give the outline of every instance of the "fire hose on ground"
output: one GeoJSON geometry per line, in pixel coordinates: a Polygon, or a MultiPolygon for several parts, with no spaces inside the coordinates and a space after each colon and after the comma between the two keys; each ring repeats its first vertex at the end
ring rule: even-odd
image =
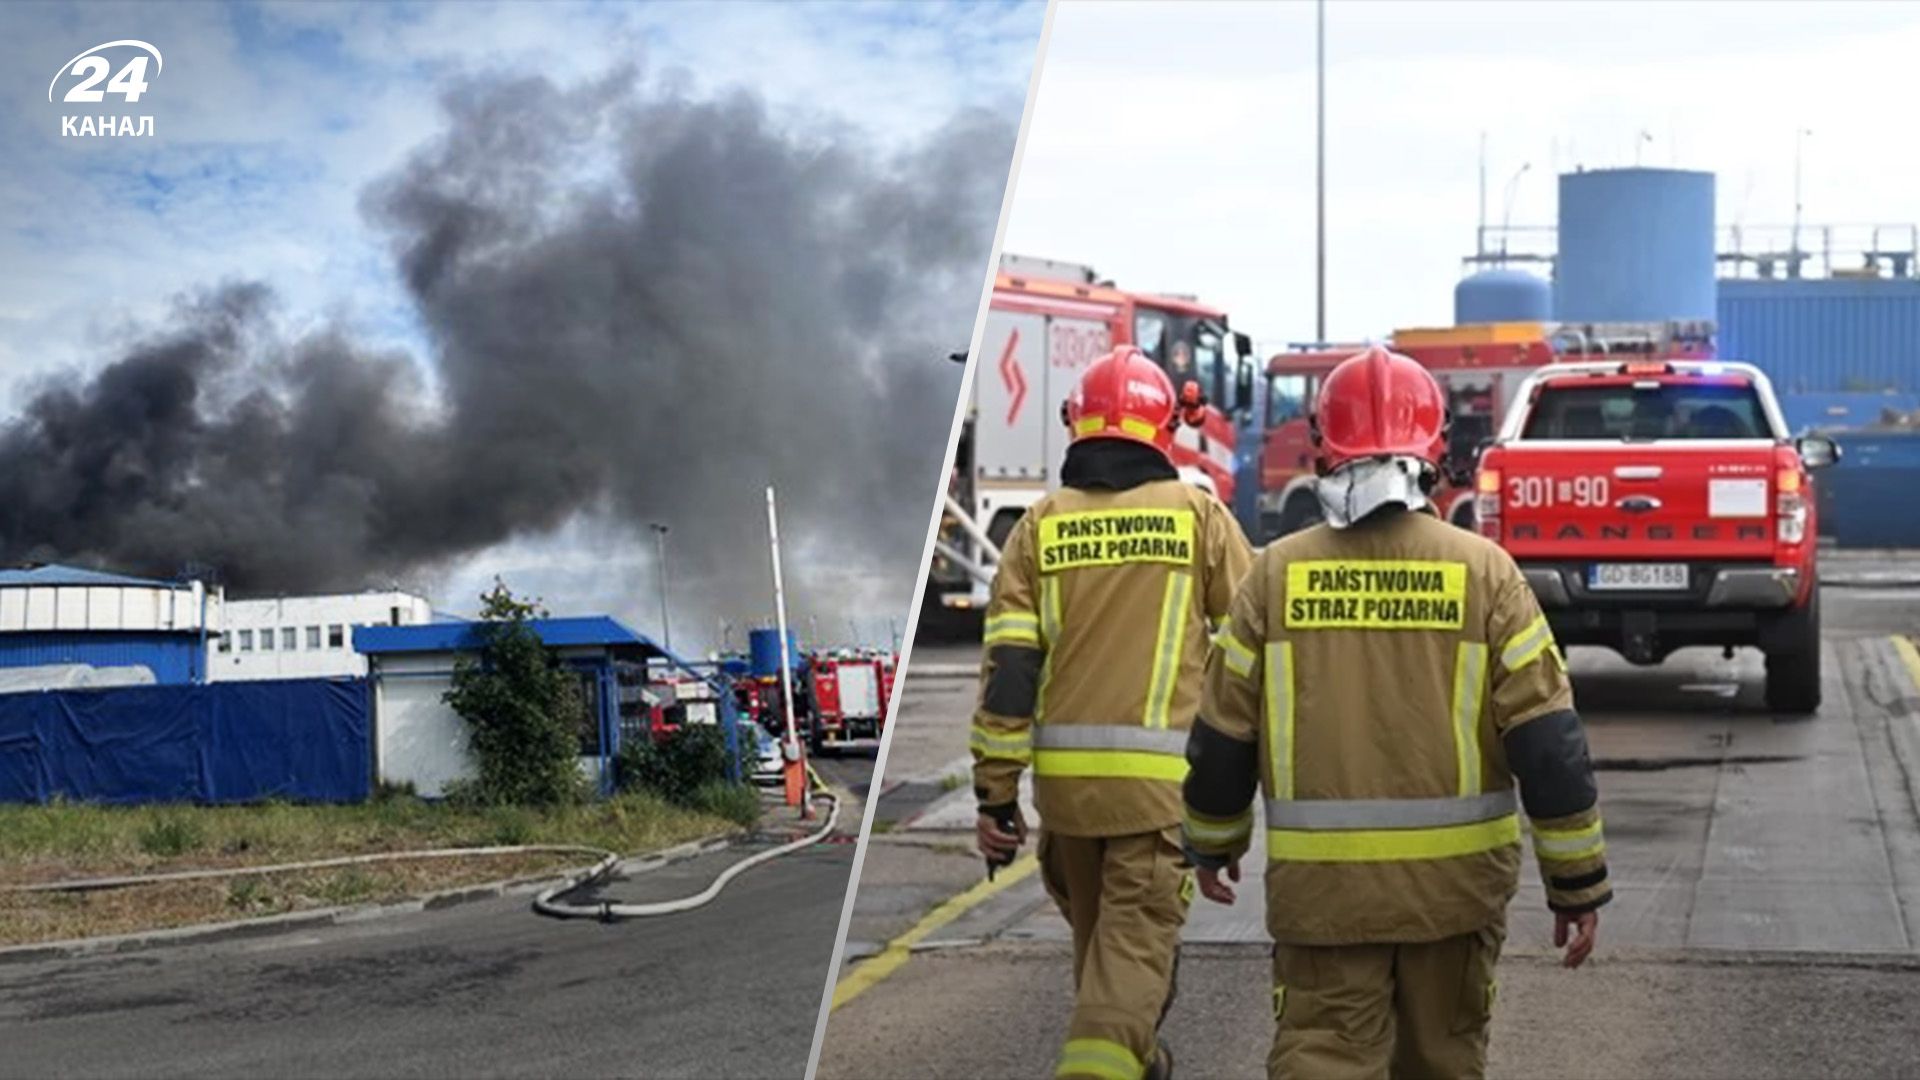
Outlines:
{"type": "Polygon", "coordinates": [[[675,900],[640,904],[627,904],[605,901],[589,904],[558,903],[556,898],[607,877],[624,861],[621,855],[601,848],[576,845],[508,845],[384,852],[280,864],[79,879],[0,886],[0,893],[88,892],[153,884],[220,878],[256,876],[405,860],[512,855],[588,855],[600,858],[593,867],[536,894],[532,907],[539,913],[561,918],[594,918],[606,920],[657,916],[691,910],[711,902],[729,882],[748,869],[823,841],[834,831],[841,807],[840,799],[809,766],[808,773],[816,787],[810,798],[827,802],[830,812],[820,828],[798,839],[733,863],[701,892],[675,900]]]}

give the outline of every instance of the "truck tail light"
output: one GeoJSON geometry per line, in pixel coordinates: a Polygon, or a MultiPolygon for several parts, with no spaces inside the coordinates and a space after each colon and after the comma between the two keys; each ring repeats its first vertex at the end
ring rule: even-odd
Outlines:
{"type": "Polygon", "coordinates": [[[1779,542],[1787,544],[1799,544],[1805,541],[1808,513],[1808,508],[1805,495],[1802,489],[1800,472],[1796,469],[1783,469],[1778,472],[1776,503],[1777,533],[1779,542]]]}
{"type": "Polygon", "coordinates": [[[1502,512],[1500,491],[1502,477],[1498,469],[1481,469],[1476,476],[1474,508],[1476,525],[1480,534],[1498,542],[1502,536],[1501,520],[1502,512]]]}

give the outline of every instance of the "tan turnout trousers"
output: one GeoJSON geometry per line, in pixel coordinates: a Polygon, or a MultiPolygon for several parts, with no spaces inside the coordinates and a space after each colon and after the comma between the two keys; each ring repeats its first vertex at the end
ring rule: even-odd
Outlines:
{"type": "MultiPolygon", "coordinates": [[[[1072,928],[1076,999],[1068,1034],[1071,1041],[1096,1040],[1128,1048],[1139,1062],[1150,1062],[1154,1055],[1154,1032],[1173,1000],[1178,942],[1193,892],[1193,880],[1180,849],[1178,828],[1111,837],[1081,837],[1042,832],[1037,849],[1044,886],[1072,928]]],[[[1114,1071],[1131,1071],[1130,1061],[1114,1071]]]]}
{"type": "Polygon", "coordinates": [[[1488,1024],[1496,992],[1495,967],[1504,937],[1503,922],[1480,930],[1424,943],[1317,946],[1279,945],[1274,952],[1275,1039],[1267,1062],[1269,1080],[1466,1080],[1485,1076],[1488,1024]]]}

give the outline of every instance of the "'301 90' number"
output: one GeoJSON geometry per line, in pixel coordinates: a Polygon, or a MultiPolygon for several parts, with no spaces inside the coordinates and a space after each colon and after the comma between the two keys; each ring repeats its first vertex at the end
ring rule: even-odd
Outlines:
{"type": "Polygon", "coordinates": [[[1544,508],[1559,506],[1586,507],[1601,507],[1609,503],[1609,479],[1604,476],[1588,476],[1569,478],[1536,477],[1513,477],[1508,480],[1508,501],[1515,509],[1544,508]]]}

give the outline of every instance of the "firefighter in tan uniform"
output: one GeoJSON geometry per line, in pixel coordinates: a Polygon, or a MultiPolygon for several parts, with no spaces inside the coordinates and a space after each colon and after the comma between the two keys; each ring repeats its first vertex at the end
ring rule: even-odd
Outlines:
{"type": "Polygon", "coordinates": [[[993,865],[1010,861],[1027,834],[1017,803],[1021,773],[1031,766],[1041,831],[1038,850],[1042,880],[1072,928],[1077,999],[1055,1076],[1122,1080],[1169,1077],[1173,1061],[1156,1030],[1171,1000],[1179,936],[1191,897],[1192,878],[1178,842],[1185,742],[1200,700],[1209,638],[1252,559],[1248,542],[1226,508],[1211,495],[1179,480],[1169,455],[1176,426],[1194,402],[1176,402],[1170,380],[1143,352],[1125,346],[1091,365],[1062,408],[1073,438],[1061,472],[1062,488],[1031,506],[1006,541],[985,623],[982,691],[971,735],[981,851],[993,865]]]}
{"type": "Polygon", "coordinates": [[[1321,389],[1314,420],[1326,522],[1265,548],[1238,592],[1208,669],[1205,703],[1190,742],[1183,834],[1205,895],[1229,904],[1253,827],[1255,790],[1265,793],[1267,923],[1275,948],[1270,1078],[1469,1077],[1482,1075],[1506,907],[1517,888],[1524,808],[1566,966],[1577,967],[1594,947],[1599,907],[1611,899],[1593,771],[1562,658],[1535,598],[1513,561],[1495,544],[1437,519],[1426,508],[1445,431],[1445,399],[1431,375],[1411,360],[1375,347],[1339,365],[1321,389]]]}

